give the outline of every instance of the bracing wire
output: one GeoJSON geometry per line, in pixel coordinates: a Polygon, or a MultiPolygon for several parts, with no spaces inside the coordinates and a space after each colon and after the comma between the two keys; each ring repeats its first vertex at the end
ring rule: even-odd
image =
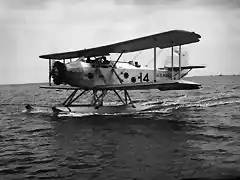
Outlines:
{"type": "MultiPolygon", "coordinates": [[[[151,59],[150,60],[145,66],[148,67],[148,66],[154,59],[154,57],[151,59]]],[[[157,56],[164,50],[160,49],[157,54],[156,56],[157,56]]]]}
{"type": "Polygon", "coordinates": [[[143,51],[139,51],[134,57],[132,60],[133,62],[142,52],[143,51]]]}

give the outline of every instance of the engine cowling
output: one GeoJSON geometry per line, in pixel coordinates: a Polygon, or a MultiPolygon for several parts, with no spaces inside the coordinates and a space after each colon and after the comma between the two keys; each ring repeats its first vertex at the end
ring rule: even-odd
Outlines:
{"type": "Polygon", "coordinates": [[[65,83],[66,79],[66,68],[65,64],[62,63],[58,61],[56,61],[53,65],[51,72],[51,75],[53,79],[54,84],[59,85],[65,83]]]}

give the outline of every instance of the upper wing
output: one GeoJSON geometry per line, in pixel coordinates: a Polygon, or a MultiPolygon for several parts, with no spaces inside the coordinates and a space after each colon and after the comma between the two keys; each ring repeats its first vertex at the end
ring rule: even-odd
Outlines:
{"type": "Polygon", "coordinates": [[[52,89],[56,89],[75,90],[119,90],[139,90],[154,89],[158,89],[162,91],[173,90],[184,90],[195,89],[199,89],[201,85],[200,84],[188,81],[182,80],[170,81],[170,80],[163,83],[155,82],[144,83],[126,84],[122,84],[106,85],[102,85],[96,86],[92,88],[70,87],[72,86],[42,86],[39,88],[52,89]]]}
{"type": "Polygon", "coordinates": [[[152,48],[157,47],[161,48],[161,49],[179,45],[189,44],[192,43],[199,42],[201,37],[200,35],[193,32],[186,31],[182,30],[171,30],[173,31],[169,31],[139,38],[109,45],[93,48],[76,51],[60,53],[44,55],[40,56],[40,58],[49,59],[59,59],[57,60],[75,58],[85,56],[101,56],[106,55],[110,53],[122,53],[133,52],[152,48]]]}

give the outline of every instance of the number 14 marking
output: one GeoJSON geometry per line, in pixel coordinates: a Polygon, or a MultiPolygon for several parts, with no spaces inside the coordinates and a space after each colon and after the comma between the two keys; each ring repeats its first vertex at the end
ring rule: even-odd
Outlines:
{"type": "Polygon", "coordinates": [[[148,82],[149,81],[149,78],[148,78],[148,73],[146,73],[146,75],[143,77],[142,73],[140,73],[140,75],[138,76],[138,78],[140,80],[140,82],[142,82],[145,81],[148,82]],[[143,78],[142,77],[143,77],[143,78]]]}

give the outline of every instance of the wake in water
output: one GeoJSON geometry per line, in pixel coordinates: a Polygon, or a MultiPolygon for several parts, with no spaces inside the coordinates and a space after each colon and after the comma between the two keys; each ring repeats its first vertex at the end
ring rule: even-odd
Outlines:
{"type": "MultiPolygon", "coordinates": [[[[75,117],[94,116],[98,115],[105,116],[110,116],[131,115],[141,115],[145,113],[170,113],[177,109],[186,108],[204,108],[230,104],[240,103],[240,97],[236,95],[233,93],[222,93],[216,94],[212,96],[208,93],[207,95],[198,96],[178,95],[174,96],[176,97],[167,98],[160,101],[148,101],[141,99],[134,100],[134,103],[140,103],[143,105],[147,105],[151,104],[158,105],[157,108],[154,108],[150,110],[137,112],[125,113],[107,113],[103,114],[93,113],[77,113],[73,112],[67,113],[61,113],[57,116],[62,117],[75,117]]],[[[32,109],[29,113],[36,114],[40,113],[43,114],[49,114],[49,116],[52,112],[52,108],[50,107],[43,106],[36,108],[32,109]]],[[[108,102],[105,104],[110,105],[116,105],[119,103],[113,102],[108,102]]],[[[23,112],[27,112],[25,109],[23,112]]]]}

